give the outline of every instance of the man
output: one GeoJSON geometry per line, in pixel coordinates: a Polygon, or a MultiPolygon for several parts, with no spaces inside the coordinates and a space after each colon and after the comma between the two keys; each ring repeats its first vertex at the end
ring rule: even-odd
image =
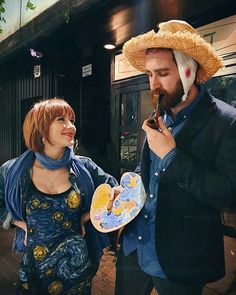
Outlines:
{"type": "Polygon", "coordinates": [[[173,20],[159,24],[158,32],[152,31],[136,37],[125,43],[123,50],[128,60],[135,68],[148,74],[151,89],[155,96],[162,114],[158,119],[159,129],[155,130],[148,126],[148,120],[144,121],[142,129],[147,133],[142,153],[140,171],[147,195],[146,203],[138,216],[126,226],[121,235],[121,248],[118,254],[117,263],[116,295],[148,295],[154,286],[159,295],[200,295],[206,283],[218,280],[224,276],[224,251],[221,227],[221,209],[232,209],[236,208],[236,113],[235,109],[207,93],[200,84],[211,78],[223,65],[222,60],[208,43],[187,23],[183,21],[173,20]]]}

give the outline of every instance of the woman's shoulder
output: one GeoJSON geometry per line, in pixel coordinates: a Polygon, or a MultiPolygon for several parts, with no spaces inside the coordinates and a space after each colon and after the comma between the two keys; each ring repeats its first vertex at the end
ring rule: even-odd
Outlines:
{"type": "Polygon", "coordinates": [[[90,168],[95,168],[97,166],[93,161],[92,159],[86,156],[76,155],[77,160],[83,164],[87,169],[90,168]]]}
{"type": "Polygon", "coordinates": [[[87,163],[92,162],[92,159],[86,156],[76,155],[75,154],[76,159],[81,162],[83,163],[87,163]]]}
{"type": "Polygon", "coordinates": [[[79,155],[75,155],[77,159],[81,160],[82,161],[91,161],[91,158],[90,158],[86,156],[79,155]]]}
{"type": "Polygon", "coordinates": [[[17,158],[13,158],[9,160],[8,160],[4,163],[2,164],[0,168],[0,172],[3,176],[5,175],[7,170],[13,165],[17,158]]]}
{"type": "Polygon", "coordinates": [[[76,155],[77,158],[80,163],[82,163],[87,170],[92,174],[97,174],[104,175],[105,173],[103,169],[96,163],[90,158],[86,156],[76,155]]]}

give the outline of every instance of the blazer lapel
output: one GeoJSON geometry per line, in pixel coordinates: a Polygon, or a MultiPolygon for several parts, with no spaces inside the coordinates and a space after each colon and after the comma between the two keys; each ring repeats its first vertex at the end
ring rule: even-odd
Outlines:
{"type": "Polygon", "coordinates": [[[210,96],[206,91],[203,95],[203,96],[195,107],[191,114],[186,123],[181,130],[176,136],[175,139],[178,147],[182,147],[193,138],[198,131],[204,126],[212,115],[217,109],[216,103],[213,100],[212,96],[210,96]]]}

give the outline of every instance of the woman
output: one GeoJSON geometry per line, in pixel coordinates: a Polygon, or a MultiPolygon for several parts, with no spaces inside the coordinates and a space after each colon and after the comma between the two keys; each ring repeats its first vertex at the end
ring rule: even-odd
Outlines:
{"type": "Polygon", "coordinates": [[[28,149],[19,158],[10,160],[0,168],[0,216],[3,222],[3,226],[8,229],[11,223],[16,226],[16,233],[13,245],[13,250],[24,251],[19,272],[19,280],[16,294],[90,294],[92,277],[96,271],[103,248],[109,245],[108,237],[97,232],[92,226],[89,220],[90,201],[96,187],[105,182],[113,186],[117,184],[116,180],[101,169],[89,158],[75,156],[72,149],[76,130],[74,123],[75,115],[71,107],[62,99],[55,98],[36,103],[26,116],[23,128],[24,139],[28,149]]]}

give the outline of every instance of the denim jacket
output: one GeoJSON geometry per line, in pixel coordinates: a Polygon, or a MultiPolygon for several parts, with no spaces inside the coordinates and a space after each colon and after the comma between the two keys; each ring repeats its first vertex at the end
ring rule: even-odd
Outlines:
{"type": "MultiPolygon", "coordinates": [[[[91,259],[94,263],[98,263],[101,256],[103,248],[104,248],[110,245],[109,240],[107,235],[99,232],[93,227],[90,221],[85,224],[86,230],[86,234],[85,238],[87,242],[90,255],[91,259]]],[[[89,172],[93,180],[95,189],[101,184],[106,183],[112,186],[119,185],[115,178],[105,172],[89,158],[81,156],[78,156],[79,160],[83,163],[85,167],[89,172]]],[[[3,222],[3,227],[8,230],[12,221],[12,218],[5,205],[5,199],[4,186],[6,173],[8,168],[13,164],[16,159],[11,159],[3,164],[0,168],[0,222],[3,222]]],[[[82,211],[87,213],[90,209],[91,199],[88,199],[80,185],[79,180],[70,167],[69,180],[71,184],[77,193],[81,196],[82,200],[82,211]]],[[[27,195],[29,192],[30,182],[31,180],[30,169],[21,176],[20,185],[20,191],[21,205],[23,209],[23,215],[24,213],[24,200],[26,200],[27,195]]]]}

